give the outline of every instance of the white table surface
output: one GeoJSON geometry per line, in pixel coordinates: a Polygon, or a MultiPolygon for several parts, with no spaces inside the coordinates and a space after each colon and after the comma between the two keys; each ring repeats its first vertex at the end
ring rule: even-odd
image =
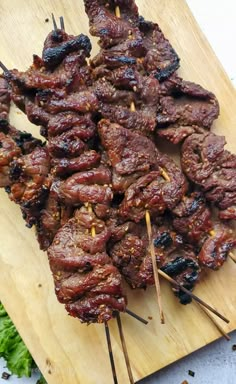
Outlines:
{"type": "MultiPolygon", "coordinates": [[[[140,384],[180,384],[185,380],[190,384],[236,384],[236,351],[232,352],[232,345],[236,343],[236,331],[231,334],[231,342],[228,342],[222,339],[196,352],[176,363],[160,371],[154,375],[141,381],[140,384]],[[195,371],[195,377],[188,376],[188,370],[195,371]]],[[[205,34],[233,83],[236,87],[236,45],[235,41],[236,35],[236,0],[224,0],[223,2],[218,0],[187,0],[192,11],[201,28],[205,34]]],[[[36,372],[30,379],[23,378],[19,379],[13,376],[7,381],[11,384],[35,384],[38,376],[36,372]]],[[[4,362],[1,358],[0,363],[0,377],[2,372],[7,370],[4,367],[4,362]]],[[[6,381],[0,378],[0,384],[6,383],[6,381]]],[[[102,384],[102,381],[100,381],[94,384],[102,384]]]]}

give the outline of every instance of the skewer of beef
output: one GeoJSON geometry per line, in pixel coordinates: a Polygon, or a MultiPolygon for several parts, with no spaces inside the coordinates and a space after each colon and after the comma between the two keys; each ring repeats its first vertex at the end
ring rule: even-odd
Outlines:
{"type": "MultiPolygon", "coordinates": [[[[124,306],[122,306],[122,303],[118,304],[119,308],[113,308],[110,312],[110,316],[108,309],[106,315],[105,313],[107,308],[105,303],[106,301],[106,296],[109,296],[107,291],[107,295],[103,294],[105,293],[103,292],[99,300],[99,294],[97,294],[97,305],[99,305],[99,308],[104,308],[100,311],[101,313],[99,318],[98,314],[99,315],[98,307],[97,310],[96,316],[95,313],[89,318],[89,314],[87,312],[87,317],[86,319],[86,314],[84,314],[84,319],[81,314],[83,310],[81,300],[80,303],[80,313],[76,312],[76,304],[73,308],[73,312],[67,305],[67,308],[71,314],[76,315],[80,315],[80,319],[84,321],[89,321],[87,322],[96,321],[107,322],[110,318],[114,316],[114,312],[118,310],[124,310],[124,306]],[[102,303],[101,305],[102,301],[103,299],[103,305],[102,303]]],[[[59,141],[55,142],[54,143],[50,142],[49,147],[49,152],[51,156],[54,155],[54,156],[58,153],[53,153],[52,148],[56,149],[56,151],[63,152],[63,150],[66,151],[66,154],[69,155],[69,151],[73,150],[72,153],[74,156],[74,149],[75,149],[77,149],[78,145],[74,148],[73,145],[73,141],[71,144],[71,139],[73,139],[73,135],[69,135],[69,141],[68,143],[68,138],[64,137],[63,138],[61,147],[59,147],[59,141]]],[[[120,282],[120,277],[118,280],[118,276],[116,272],[117,277],[114,274],[115,269],[117,268],[110,266],[106,268],[107,272],[110,268],[109,275],[109,281],[110,283],[109,288],[106,288],[110,293],[115,290],[111,287],[112,273],[113,273],[113,283],[117,285],[118,283],[116,282],[120,282]]],[[[105,266],[102,271],[102,268],[98,274],[98,267],[97,269],[95,265],[96,272],[95,270],[93,271],[94,279],[96,274],[97,274],[96,281],[97,284],[99,279],[99,274],[102,275],[102,281],[106,280],[105,266]]],[[[124,345],[124,340],[123,333],[121,327],[121,323],[120,319],[118,319],[118,323],[119,329],[121,336],[122,345],[124,345]]],[[[90,269],[88,265],[89,263],[89,256],[83,255],[86,260],[86,267],[89,271],[90,269]]],[[[93,199],[90,192],[90,196],[91,200],[94,204],[98,201],[93,201],[95,197],[96,193],[96,191],[97,190],[93,191],[94,196],[93,199]]],[[[87,306],[89,301],[89,297],[84,303],[84,311],[86,312],[87,306]]],[[[53,271],[53,264],[50,257],[51,251],[51,247],[49,250],[49,258],[51,262],[51,267],[53,271]]],[[[110,176],[107,174],[104,175],[104,171],[102,175],[102,169],[100,171],[100,175],[106,178],[110,176]]],[[[104,258],[100,259],[100,264],[102,260],[102,265],[104,262],[104,260],[107,261],[110,259],[102,257],[104,258]]],[[[90,172],[90,175],[86,174],[88,178],[94,177],[93,172],[90,172]]],[[[96,302],[92,303],[91,298],[90,302],[91,300],[90,306],[96,307],[96,302]]],[[[96,239],[95,243],[100,241],[100,248],[101,246],[101,239],[96,239]]],[[[57,279],[55,280],[60,280],[57,274],[53,277],[57,279]]],[[[107,335],[108,326],[106,323],[106,333],[107,335]]],[[[113,292],[117,297],[118,291],[114,292],[113,292]]],[[[91,311],[95,311],[96,308],[92,308],[91,311]]],[[[83,191],[82,195],[85,196],[85,191],[83,191]]],[[[87,284],[87,288],[89,291],[89,284],[87,284]]],[[[114,304],[110,300],[109,304],[114,304]]],[[[127,361],[127,354],[125,355],[126,359],[126,363],[127,361]]],[[[73,270],[75,269],[75,265],[73,265],[73,270]]],[[[93,273],[89,273],[90,278],[92,274],[93,273]]],[[[100,289],[104,291],[105,287],[100,289]]],[[[91,289],[90,296],[92,295],[92,290],[91,289]]],[[[81,128],[82,132],[83,130],[83,125],[81,128]]],[[[68,298],[67,297],[66,302],[68,302],[68,298]]],[[[108,264],[111,264],[110,260],[108,264]]],[[[130,368],[129,370],[129,376],[130,374],[130,368]]],[[[60,297],[61,300],[65,300],[63,299],[60,297]]],[[[80,198],[80,203],[82,202],[80,198]]],[[[115,302],[115,297],[113,301],[115,302]]],[[[104,202],[104,199],[101,200],[104,202]]],[[[85,188],[86,190],[86,186],[85,184],[85,188]]],[[[74,279],[75,281],[75,277],[74,275],[74,279]]],[[[84,286],[84,282],[82,285],[84,286]]],[[[56,287],[56,291],[58,290],[56,287]]],[[[77,291],[77,295],[79,295],[78,293],[77,291]]],[[[132,311],[131,314],[133,315],[132,311]]],[[[86,177],[86,175],[83,176],[86,177]]],[[[81,177],[82,179],[82,174],[81,177]]],[[[95,177],[96,179],[96,174],[95,177]]],[[[111,192],[110,195],[111,197],[111,192]]],[[[81,286],[81,281],[80,284],[81,286]]],[[[109,302],[108,298],[107,299],[109,302]]]]}
{"type": "MultiPolygon", "coordinates": [[[[170,128],[156,131],[158,132],[162,131],[163,137],[167,131],[168,138],[171,138],[171,133],[178,132],[171,140],[175,142],[194,132],[203,132],[205,128],[210,128],[214,119],[218,118],[219,110],[219,106],[216,98],[212,93],[193,83],[182,80],[174,73],[164,81],[151,88],[154,92],[156,97],[153,97],[153,92],[150,92],[150,76],[149,77],[149,88],[146,94],[151,93],[153,101],[157,103],[158,98],[157,127],[168,125],[170,128]]],[[[103,12],[109,13],[109,17],[114,18],[114,14],[111,13],[114,8],[113,2],[107,3],[104,11],[104,5],[101,3],[96,15],[92,12],[94,2],[89,1],[85,2],[86,10],[90,19],[92,33],[100,37],[100,44],[103,48],[104,40],[117,29],[119,24],[124,26],[124,22],[132,27],[135,19],[137,26],[138,15],[137,8],[134,8],[134,2],[130,2],[128,6],[121,4],[122,10],[116,5],[115,10],[118,19],[116,27],[109,23],[104,37],[99,28],[99,21],[103,12]],[[126,17],[132,7],[133,18],[126,17]],[[120,20],[122,14],[122,20],[120,20]]],[[[140,68],[136,60],[136,68],[132,65],[124,67],[122,63],[116,63],[117,68],[111,72],[109,66],[106,62],[100,63],[94,63],[99,65],[95,70],[97,76],[102,76],[109,80],[114,85],[118,87],[125,87],[137,91],[141,88],[145,88],[145,82],[140,73],[140,68]]],[[[134,122],[134,114],[132,119],[129,111],[122,106],[120,111],[115,112],[116,106],[106,106],[102,105],[101,110],[102,115],[109,118],[122,123],[126,127],[134,129],[138,126],[134,122]]],[[[119,47],[117,48],[116,42],[111,41],[110,54],[117,54],[119,47]]],[[[157,44],[157,41],[153,41],[158,36],[153,33],[152,37],[153,44],[157,44]]],[[[136,107],[132,101],[131,112],[136,112],[136,107]]],[[[165,62],[159,50],[156,56],[165,62]]],[[[147,30],[144,29],[142,36],[145,40],[147,30]]],[[[131,49],[126,49],[126,54],[131,56],[131,49]]],[[[145,70],[148,75],[151,74],[146,65],[145,70]]],[[[132,40],[132,33],[129,33],[128,40],[132,40]]],[[[153,48],[149,53],[150,58],[153,54],[153,48]]],[[[137,56],[142,51],[136,50],[137,56]]],[[[232,208],[230,211],[232,219],[232,208]]],[[[159,80],[163,80],[162,76],[159,80]]],[[[99,55],[102,55],[102,50],[99,55]]],[[[104,99],[101,103],[104,104],[104,99]]]]}
{"type": "MultiPolygon", "coordinates": [[[[216,100],[213,95],[208,92],[204,90],[199,86],[197,86],[193,84],[182,81],[181,82],[182,89],[186,90],[188,86],[191,89],[191,84],[195,92],[197,97],[201,97],[204,96],[208,102],[208,98],[210,99],[210,103],[206,102],[207,106],[207,107],[212,104],[213,104],[213,108],[211,108],[209,115],[210,116],[206,116],[206,111],[203,109],[201,105],[199,106],[197,105],[198,108],[202,108],[202,113],[204,115],[205,120],[205,124],[206,126],[210,124],[213,120],[213,119],[217,117],[218,111],[218,104],[216,100]]],[[[130,68],[125,68],[125,71],[123,71],[123,84],[124,86],[124,74],[128,75],[125,79],[126,83],[125,84],[130,83],[132,79],[133,81],[132,87],[133,86],[137,91],[137,87],[138,86],[134,85],[134,81],[136,80],[133,74],[134,74],[130,68]]],[[[105,67],[103,62],[103,68],[99,68],[96,74],[102,75],[106,75],[109,74],[109,70],[105,67]]],[[[119,19],[120,17],[120,10],[117,6],[116,8],[116,15],[119,19]]],[[[100,35],[96,33],[99,30],[95,28],[93,24],[92,28],[92,32],[96,31],[95,33],[95,35],[100,35]]],[[[131,109],[133,113],[135,110],[134,104],[133,102],[131,104],[132,106],[131,109]]],[[[103,44],[103,35],[101,33],[100,37],[102,37],[100,41],[101,45],[103,44]]],[[[96,17],[94,20],[92,17],[92,23],[96,24],[96,17]]],[[[118,80],[117,79],[112,73],[111,78],[118,80]]],[[[109,31],[106,30],[106,36],[109,35],[109,31]]],[[[117,54],[116,47],[115,46],[113,55],[115,51],[117,54]]],[[[91,5],[91,1],[86,3],[91,5]]],[[[120,73],[117,71],[119,75],[122,73],[122,69],[120,73]]],[[[104,8],[103,8],[101,13],[103,13],[104,12],[104,8]]],[[[99,17],[100,16],[96,15],[98,21],[99,17]]],[[[103,53],[103,52],[99,54],[100,55],[104,54],[103,53]]],[[[131,34],[132,33],[129,33],[129,38],[131,34]]],[[[114,17],[113,14],[111,17],[115,18],[114,17]]],[[[114,108],[113,106],[113,111],[111,112],[114,112],[114,108]]],[[[92,16],[94,17],[95,12],[92,16]]],[[[108,8],[109,4],[107,4],[108,8]]],[[[118,75],[118,79],[119,81],[119,77],[118,75]]],[[[121,76],[120,76],[120,80],[121,80],[121,76]]],[[[87,10],[88,12],[88,7],[87,10]]],[[[118,23],[120,22],[119,20],[118,23]]],[[[179,81],[181,80],[180,78],[179,81]]]]}

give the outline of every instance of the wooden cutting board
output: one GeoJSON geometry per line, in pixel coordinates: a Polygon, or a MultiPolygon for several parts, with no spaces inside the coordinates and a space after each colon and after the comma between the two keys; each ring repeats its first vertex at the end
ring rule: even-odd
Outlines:
{"type": "MultiPolygon", "coordinates": [[[[62,305],[57,302],[53,289],[53,284],[46,254],[40,252],[32,230],[26,230],[18,207],[9,201],[6,194],[1,190],[0,195],[1,206],[0,225],[0,260],[1,266],[0,297],[49,384],[108,384],[112,381],[103,325],[81,325],[78,320],[68,317],[62,305]]],[[[134,377],[138,380],[217,339],[220,335],[207,317],[196,305],[181,306],[173,295],[168,285],[162,281],[161,285],[166,321],[166,325],[160,325],[154,289],[150,288],[145,292],[128,292],[129,300],[129,308],[144,317],[152,317],[147,327],[125,315],[121,315],[134,377]]],[[[159,23],[165,34],[170,40],[182,59],[180,73],[186,79],[198,82],[214,92],[220,101],[221,111],[220,117],[214,126],[214,131],[226,135],[229,149],[236,151],[236,94],[233,87],[192,16],[184,0],[137,0],[142,15],[159,23]]],[[[52,11],[56,17],[64,15],[67,32],[77,34],[81,32],[88,33],[88,21],[84,13],[82,1],[54,0],[0,0],[0,57],[7,67],[24,69],[30,64],[33,53],[40,54],[44,38],[51,29],[51,22],[46,22],[52,11]]],[[[236,266],[230,259],[219,272],[207,274],[197,288],[196,293],[210,303],[231,320],[229,325],[223,325],[227,332],[236,329],[236,266]]],[[[114,354],[117,366],[119,383],[129,383],[122,354],[116,324],[113,320],[110,324],[114,354]]],[[[15,111],[12,115],[12,123],[21,129],[31,129],[35,133],[39,129],[30,125],[21,113],[15,111]]]]}

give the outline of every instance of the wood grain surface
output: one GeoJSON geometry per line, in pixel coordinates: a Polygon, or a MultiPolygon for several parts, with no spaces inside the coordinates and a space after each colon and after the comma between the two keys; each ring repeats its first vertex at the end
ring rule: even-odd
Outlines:
{"type": "MultiPolygon", "coordinates": [[[[1,212],[0,217],[0,262],[1,268],[0,297],[49,384],[108,384],[112,381],[103,325],[81,325],[79,321],[68,316],[62,305],[58,303],[54,294],[53,283],[47,260],[46,254],[40,252],[32,230],[28,230],[24,224],[18,207],[9,201],[7,195],[1,190],[0,195],[1,212]]],[[[168,284],[161,280],[161,285],[166,321],[166,325],[160,325],[154,288],[150,288],[145,292],[128,290],[129,308],[144,317],[150,317],[149,324],[145,326],[126,315],[121,315],[135,381],[140,379],[211,342],[221,335],[202,311],[195,305],[181,306],[173,295],[168,284]]],[[[184,0],[137,0],[142,15],[159,23],[162,29],[181,57],[181,68],[179,72],[186,79],[198,82],[214,92],[219,99],[221,110],[220,117],[213,127],[214,132],[225,134],[231,151],[236,151],[236,94],[232,85],[192,16],[184,0]]],[[[30,65],[33,53],[40,54],[45,37],[51,29],[51,22],[44,21],[53,13],[57,17],[64,15],[66,28],[69,33],[88,33],[88,21],[84,12],[82,0],[75,1],[69,0],[0,0],[0,58],[7,67],[24,69],[30,65]]],[[[196,290],[196,294],[214,306],[231,320],[229,325],[223,325],[227,332],[236,329],[236,265],[229,259],[220,272],[206,273],[196,290]]],[[[110,324],[114,354],[117,366],[119,383],[129,383],[122,354],[116,323],[112,320],[110,324]]],[[[22,113],[14,110],[11,117],[17,128],[31,130],[35,135],[38,129],[30,124],[22,113]]],[[[93,38],[93,54],[98,50],[93,38]]]]}

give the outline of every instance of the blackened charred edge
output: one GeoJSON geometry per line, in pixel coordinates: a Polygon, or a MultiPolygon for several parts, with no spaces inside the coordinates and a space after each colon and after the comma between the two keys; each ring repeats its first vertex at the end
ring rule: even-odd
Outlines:
{"type": "Polygon", "coordinates": [[[163,232],[159,237],[154,240],[154,246],[156,247],[160,247],[158,246],[166,248],[172,245],[173,241],[169,233],[167,232],[163,232]]]}
{"type": "Polygon", "coordinates": [[[160,81],[162,81],[168,78],[169,77],[179,68],[180,64],[180,59],[177,55],[174,49],[172,48],[171,50],[173,54],[175,57],[174,61],[168,66],[162,70],[158,70],[155,75],[155,78],[160,81]]]}
{"type": "Polygon", "coordinates": [[[84,50],[87,58],[88,56],[89,58],[92,47],[90,40],[86,35],[81,34],[73,39],[63,43],[61,45],[54,47],[47,48],[43,53],[43,57],[44,65],[47,67],[51,67],[59,65],[66,56],[70,53],[75,52],[80,50],[84,50]]]}

